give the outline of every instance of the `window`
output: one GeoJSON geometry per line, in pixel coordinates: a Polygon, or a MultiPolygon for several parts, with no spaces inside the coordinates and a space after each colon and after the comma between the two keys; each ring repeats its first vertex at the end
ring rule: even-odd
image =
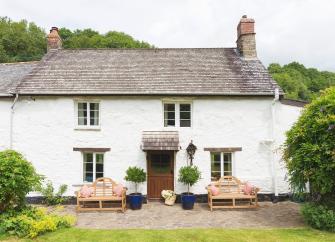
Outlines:
{"type": "Polygon", "coordinates": [[[99,108],[100,106],[98,102],[78,102],[78,115],[77,113],[78,120],[77,122],[78,126],[99,126],[99,108]]]}
{"type": "Polygon", "coordinates": [[[214,181],[218,180],[220,177],[225,176],[232,176],[232,153],[217,152],[213,152],[212,154],[211,152],[211,180],[214,181]]]}
{"type": "Polygon", "coordinates": [[[191,127],[191,104],[187,103],[165,103],[164,106],[164,127],[191,127]]]}
{"type": "Polygon", "coordinates": [[[84,160],[83,165],[83,181],[86,182],[92,182],[98,178],[104,176],[104,154],[100,153],[83,153],[84,160]]]}
{"type": "Polygon", "coordinates": [[[175,126],[175,104],[164,104],[164,126],[167,127],[171,126],[175,126]]]}
{"type": "Polygon", "coordinates": [[[180,127],[191,127],[191,105],[189,104],[180,104],[180,127]]]}

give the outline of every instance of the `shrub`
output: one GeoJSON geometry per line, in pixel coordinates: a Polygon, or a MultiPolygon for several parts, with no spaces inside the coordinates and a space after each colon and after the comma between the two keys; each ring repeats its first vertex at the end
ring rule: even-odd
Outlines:
{"type": "Polygon", "coordinates": [[[135,191],[137,194],[137,188],[139,183],[142,183],[146,181],[146,172],[141,168],[135,166],[133,167],[129,167],[126,172],[125,180],[128,181],[135,183],[135,191]]]}
{"type": "Polygon", "coordinates": [[[189,194],[190,186],[192,186],[196,183],[201,179],[201,173],[198,168],[197,166],[183,166],[185,167],[181,167],[179,171],[179,176],[178,181],[182,183],[188,187],[188,192],[189,194]]]}
{"type": "Polygon", "coordinates": [[[335,232],[335,213],[333,210],[329,209],[325,206],[307,203],[302,206],[302,207],[301,211],[304,218],[305,222],[314,228],[319,229],[335,232]]]}
{"type": "Polygon", "coordinates": [[[25,204],[25,200],[26,195],[40,185],[42,178],[41,176],[37,174],[34,168],[31,163],[26,160],[22,155],[15,151],[11,150],[7,150],[0,152],[0,206],[0,211],[4,211],[16,207],[21,207],[25,204]]]}
{"type": "Polygon", "coordinates": [[[316,202],[330,205],[329,202],[335,200],[335,140],[335,86],[325,90],[323,94],[317,99],[313,100],[311,104],[307,105],[299,119],[287,133],[287,138],[284,147],[284,158],[288,170],[290,183],[295,192],[304,192],[309,181],[312,200],[316,202]]]}
{"type": "Polygon", "coordinates": [[[21,237],[26,237],[33,238],[37,236],[47,232],[51,232],[63,228],[67,228],[73,226],[75,222],[75,217],[67,215],[63,216],[46,212],[47,209],[39,208],[28,207],[22,210],[17,211],[10,210],[5,213],[0,215],[0,233],[5,232],[11,235],[15,235],[21,237]]]}
{"type": "Polygon", "coordinates": [[[54,205],[61,204],[67,200],[67,198],[63,197],[63,195],[66,191],[67,189],[67,185],[65,184],[61,185],[56,193],[55,194],[55,190],[51,181],[48,181],[45,186],[45,187],[42,186],[39,190],[43,196],[44,202],[45,204],[50,205],[54,205]]]}

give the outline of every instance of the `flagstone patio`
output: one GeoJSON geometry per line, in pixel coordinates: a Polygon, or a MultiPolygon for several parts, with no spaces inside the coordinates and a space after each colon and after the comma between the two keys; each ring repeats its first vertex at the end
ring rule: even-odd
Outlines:
{"type": "Polygon", "coordinates": [[[149,202],[148,204],[144,204],[142,209],[133,211],[129,209],[124,213],[116,212],[89,212],[75,213],[75,206],[66,206],[63,212],[77,215],[77,227],[84,228],[107,229],[117,229],[122,228],[131,229],[135,228],[150,229],[164,229],[187,228],[266,228],[279,227],[283,228],[296,227],[300,227],[304,226],[303,220],[299,213],[299,204],[291,202],[282,202],[274,204],[270,202],[260,202],[260,207],[254,210],[250,209],[233,210],[229,209],[221,209],[210,212],[207,204],[195,204],[194,210],[183,210],[180,204],[176,204],[171,207],[165,205],[159,202],[149,202]]]}

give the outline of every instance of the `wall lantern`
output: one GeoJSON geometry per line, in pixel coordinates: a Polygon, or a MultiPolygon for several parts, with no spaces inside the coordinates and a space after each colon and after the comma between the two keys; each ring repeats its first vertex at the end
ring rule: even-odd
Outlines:
{"type": "Polygon", "coordinates": [[[190,164],[192,167],[193,163],[194,155],[197,149],[198,148],[194,145],[192,139],[191,141],[187,148],[186,149],[188,156],[190,160],[190,164]]]}

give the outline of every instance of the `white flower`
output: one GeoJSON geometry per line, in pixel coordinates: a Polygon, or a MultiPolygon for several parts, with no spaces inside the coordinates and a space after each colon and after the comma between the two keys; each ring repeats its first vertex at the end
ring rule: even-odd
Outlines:
{"type": "Polygon", "coordinates": [[[175,192],[171,190],[162,190],[161,194],[163,198],[167,199],[168,198],[175,196],[175,192]]]}

